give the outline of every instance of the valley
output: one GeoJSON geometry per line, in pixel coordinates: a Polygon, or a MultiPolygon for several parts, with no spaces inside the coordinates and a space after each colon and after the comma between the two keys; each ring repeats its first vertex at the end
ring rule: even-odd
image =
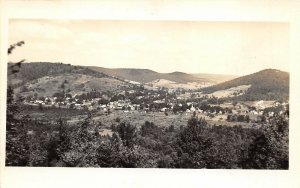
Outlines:
{"type": "MultiPolygon", "coordinates": [[[[201,78],[200,82],[184,83],[184,81],[187,77],[185,73],[180,73],[183,77],[177,76],[177,80],[182,79],[179,82],[162,79],[157,79],[143,84],[137,81],[123,80],[115,77],[115,75],[109,75],[110,71],[98,72],[104,68],[98,69],[95,73],[96,67],[92,70],[82,67],[61,64],[39,63],[40,71],[44,65],[48,69],[52,70],[47,76],[45,73],[29,80],[21,85],[18,82],[14,89],[15,99],[25,105],[35,106],[41,109],[46,108],[56,108],[89,111],[98,115],[106,115],[107,119],[102,120],[105,122],[111,122],[113,118],[120,116],[124,121],[131,117],[131,123],[137,125],[142,121],[154,120],[162,118],[162,120],[158,120],[157,124],[164,126],[173,124],[177,127],[184,126],[187,119],[193,115],[199,117],[207,119],[211,125],[234,125],[253,126],[258,123],[267,123],[268,117],[278,114],[283,114],[287,108],[288,102],[285,97],[285,93],[281,91],[282,98],[271,98],[268,96],[271,91],[263,94],[258,92],[250,95],[260,97],[253,100],[240,100],[240,98],[249,95],[253,88],[262,87],[258,85],[268,84],[265,88],[271,87],[268,82],[276,82],[276,74],[281,80],[283,73],[274,70],[272,76],[261,78],[262,82],[257,82],[253,78],[262,77],[267,72],[271,74],[270,70],[263,71],[247,77],[236,78],[231,81],[215,84],[211,82],[202,82],[207,78],[201,78]],[[232,122],[228,116],[238,118],[232,122]],[[237,120],[240,115],[242,120],[237,120]]],[[[24,80],[21,68],[19,73],[14,79],[24,80]]],[[[286,88],[289,86],[281,84],[272,87],[286,88]]],[[[28,63],[24,69],[33,70],[28,63]]],[[[34,67],[38,64],[34,63],[30,65],[34,67]]],[[[119,75],[121,69],[116,69],[119,75]]],[[[154,71],[146,70],[153,73],[154,71]]]]}
{"type": "MultiPolygon", "coordinates": [[[[12,97],[7,109],[18,109],[10,121],[11,130],[17,131],[19,136],[23,135],[29,140],[51,139],[47,144],[55,144],[56,150],[46,149],[48,154],[54,155],[46,157],[49,161],[34,158],[35,164],[46,166],[84,166],[89,165],[107,167],[152,167],[175,168],[234,168],[261,168],[249,163],[244,164],[242,160],[253,160],[250,155],[234,154],[236,152],[243,152],[244,146],[249,153],[253,145],[267,129],[276,130],[282,126],[284,132],[279,134],[286,134],[289,119],[288,84],[288,73],[275,70],[265,70],[249,75],[218,83],[216,80],[224,79],[224,74],[212,82],[212,77],[199,77],[179,72],[168,74],[154,73],[150,70],[146,70],[151,76],[138,75],[140,70],[128,71],[102,72],[96,68],[90,69],[85,67],[68,65],[60,63],[26,63],[19,68],[16,73],[8,74],[9,82],[8,96],[12,97]],[[218,151],[218,155],[212,158],[216,162],[209,164],[195,164],[194,161],[206,161],[207,159],[193,159],[189,162],[182,162],[187,154],[194,157],[194,153],[188,154],[195,147],[201,146],[198,139],[199,135],[213,143],[211,149],[218,151]],[[187,144],[189,139],[196,139],[197,145],[180,145],[187,144]],[[229,160],[228,151],[235,156],[232,162],[224,161],[229,160]],[[221,147],[229,147],[229,142],[232,147],[223,151],[221,147]],[[121,157],[120,161],[116,159],[115,155],[121,157]],[[117,144],[116,149],[110,144],[117,144]],[[87,153],[80,150],[87,149],[87,153]],[[93,155],[98,157],[89,159],[93,155]],[[99,149],[106,150],[100,153],[99,149]],[[275,123],[277,120],[283,124],[275,123]],[[130,157],[136,157],[137,161],[130,157]],[[131,76],[126,75],[129,71],[131,76]],[[94,159],[100,160],[95,163],[94,159]],[[185,154],[180,153],[184,150],[185,154]]],[[[212,155],[211,151],[207,149],[205,157],[212,155]]],[[[286,168],[286,162],[284,164],[275,168],[286,168]]],[[[43,153],[39,153],[35,156],[43,157],[43,153]]]]}

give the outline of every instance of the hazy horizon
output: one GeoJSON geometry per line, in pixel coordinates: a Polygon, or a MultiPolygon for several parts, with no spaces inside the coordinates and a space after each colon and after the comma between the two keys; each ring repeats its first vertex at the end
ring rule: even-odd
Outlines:
{"type": "MultiPolygon", "coordinates": [[[[233,76],[244,76],[258,72],[268,69],[273,69],[278,70],[284,72],[291,73],[288,71],[281,70],[279,69],[271,68],[267,68],[259,70],[258,71],[247,74],[242,75],[238,75],[222,73],[212,73],[200,72],[196,73],[184,72],[176,70],[171,72],[161,72],[157,71],[147,68],[137,68],[131,67],[121,68],[123,67],[116,68],[104,67],[102,65],[101,68],[110,69],[132,69],[147,70],[154,71],[154,72],[166,74],[171,73],[180,72],[193,75],[201,74],[216,75],[233,76]]],[[[26,61],[22,63],[60,63],[67,64],[67,63],[62,62],[26,62],[26,61]]],[[[75,64],[68,63],[68,65],[69,64],[73,66],[81,66],[88,67],[92,67],[94,66],[77,65],[73,65],[75,64]]],[[[17,63],[15,62],[8,62],[11,63],[17,63]]],[[[96,67],[100,67],[101,66],[96,66],[96,67]]]]}
{"type": "Polygon", "coordinates": [[[246,75],[266,69],[277,69],[282,71],[289,72],[289,24],[280,22],[210,22],[188,21],[141,21],[65,20],[40,20],[16,19],[9,22],[9,45],[21,40],[25,41],[25,45],[15,50],[13,54],[9,56],[9,61],[15,62],[25,58],[29,62],[61,62],[67,64],[86,66],[95,66],[107,68],[124,68],[149,69],[161,73],[182,72],[192,74],[201,73],[205,74],[246,75]]]}

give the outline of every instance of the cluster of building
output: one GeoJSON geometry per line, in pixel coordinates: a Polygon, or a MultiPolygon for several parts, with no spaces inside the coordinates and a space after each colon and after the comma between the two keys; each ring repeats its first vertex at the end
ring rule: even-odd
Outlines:
{"type": "MultiPolygon", "coordinates": [[[[191,113],[202,113],[206,115],[210,116],[214,115],[231,114],[264,115],[271,117],[275,115],[275,111],[268,111],[267,113],[263,110],[267,107],[277,107],[281,105],[286,107],[287,103],[274,102],[270,105],[265,107],[264,101],[260,101],[256,102],[253,106],[246,105],[242,103],[238,103],[234,105],[231,103],[225,103],[217,105],[211,105],[210,104],[211,108],[204,109],[198,104],[194,102],[188,102],[184,104],[181,103],[176,103],[176,101],[168,102],[164,99],[157,99],[152,101],[150,105],[133,104],[129,99],[113,101],[108,100],[106,96],[107,101],[105,104],[101,103],[101,98],[94,98],[90,100],[83,100],[81,101],[77,98],[66,97],[62,100],[58,100],[57,97],[47,97],[42,100],[40,99],[26,101],[25,104],[36,105],[48,107],[53,107],[71,109],[75,109],[100,110],[107,113],[111,112],[115,110],[119,110],[127,113],[131,111],[147,111],[151,110],[153,111],[168,112],[172,111],[176,106],[181,108],[184,105],[187,107],[183,110],[179,110],[179,112],[188,114],[191,113]],[[158,108],[149,108],[154,105],[158,106],[158,108]]],[[[285,108],[278,113],[281,114],[287,109],[285,108]]],[[[145,96],[137,96],[138,99],[141,99],[145,96]]],[[[159,93],[154,95],[159,96],[159,93]]]]}

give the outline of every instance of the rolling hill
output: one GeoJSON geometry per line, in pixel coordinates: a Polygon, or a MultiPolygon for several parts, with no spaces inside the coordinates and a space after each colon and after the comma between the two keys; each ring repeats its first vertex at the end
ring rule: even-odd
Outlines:
{"type": "Polygon", "coordinates": [[[46,76],[53,76],[71,73],[77,74],[81,74],[93,76],[98,78],[105,77],[109,77],[109,76],[103,73],[95,71],[92,70],[81,66],[73,66],[69,64],[58,63],[42,62],[33,62],[31,63],[23,63],[20,67],[15,64],[9,63],[8,66],[8,77],[11,85],[18,85],[46,76]],[[16,74],[12,74],[13,70],[18,72],[16,74]]]}
{"type": "Polygon", "coordinates": [[[195,74],[191,74],[196,77],[205,78],[211,82],[214,83],[218,84],[219,83],[225,82],[231,80],[232,80],[238,77],[239,76],[233,75],[217,74],[212,74],[202,73],[199,73],[195,74]]]}
{"type": "Polygon", "coordinates": [[[88,75],[83,74],[69,73],[53,76],[45,76],[28,82],[22,86],[15,89],[16,93],[20,93],[24,96],[32,95],[33,96],[35,92],[40,96],[44,96],[51,97],[55,93],[59,93],[63,91],[63,90],[72,95],[72,96],[93,91],[97,91],[104,92],[108,91],[112,92],[117,91],[122,91],[126,88],[130,88],[130,86],[125,82],[110,78],[106,77],[96,77],[88,75]]]}
{"type": "Polygon", "coordinates": [[[36,93],[40,96],[52,96],[54,93],[63,91],[64,90],[73,95],[93,91],[91,90],[104,91],[122,91],[126,88],[132,89],[133,85],[123,80],[117,79],[109,75],[89,69],[85,67],[79,66],[73,66],[69,64],[56,63],[42,62],[36,63],[23,63],[20,67],[13,64],[8,64],[8,84],[14,88],[15,92],[20,94],[23,96],[33,95],[36,93]],[[13,75],[12,72],[16,72],[13,75]]]}
{"type": "Polygon", "coordinates": [[[61,83],[66,81],[64,89],[69,90],[73,94],[91,91],[95,89],[101,91],[121,91],[127,88],[133,88],[133,84],[129,81],[139,82],[149,87],[163,87],[172,88],[199,89],[204,94],[210,94],[219,92],[219,96],[223,96],[222,91],[227,90],[231,93],[236,91],[231,88],[240,88],[240,86],[245,86],[245,90],[241,91],[239,95],[232,96],[238,100],[288,100],[289,96],[289,73],[273,69],[267,69],[259,72],[220,83],[217,83],[223,80],[227,80],[236,76],[225,75],[199,74],[194,75],[181,72],[165,73],[160,73],[147,69],[111,69],[99,67],[95,67],[73,66],[69,64],[42,62],[36,63],[24,63],[19,67],[14,64],[9,64],[8,77],[9,84],[19,92],[26,94],[40,93],[44,95],[51,96],[54,92],[61,91],[61,83]],[[18,69],[16,74],[11,74],[11,66],[18,69]]]}
{"type": "Polygon", "coordinates": [[[90,69],[117,77],[123,79],[130,80],[141,83],[147,83],[160,79],[168,80],[172,82],[175,82],[181,84],[185,84],[191,82],[203,82],[207,83],[207,82],[211,83],[212,81],[204,77],[194,76],[194,75],[181,72],[164,73],[160,73],[147,69],[139,69],[119,68],[114,69],[99,67],[87,67],[90,69]]]}
{"type": "Polygon", "coordinates": [[[224,90],[242,85],[252,85],[248,90],[246,90],[244,94],[234,97],[238,100],[277,100],[289,100],[289,73],[281,71],[274,69],[266,69],[256,73],[241,77],[228,81],[209,87],[200,89],[203,93],[208,94],[221,90],[224,90]]]}
{"type": "MultiPolygon", "coordinates": [[[[10,74],[12,71],[8,71],[9,84],[14,88],[19,88],[20,91],[27,87],[33,92],[43,93],[49,95],[53,92],[48,90],[52,87],[55,91],[58,86],[59,79],[63,81],[68,80],[76,86],[67,88],[75,91],[73,92],[82,92],[82,90],[77,87],[77,79],[83,75],[91,82],[97,79],[99,84],[96,84],[95,89],[101,89],[99,90],[108,89],[116,90],[117,86],[113,84],[118,82],[118,85],[122,86],[142,83],[146,85],[151,89],[152,87],[157,88],[161,87],[172,88],[196,89],[214,84],[204,78],[197,77],[183,72],[160,73],[147,69],[112,69],[97,67],[73,66],[69,64],[44,62],[34,62],[30,63],[23,63],[20,68],[14,64],[9,64],[8,67],[14,67],[13,69],[17,68],[17,74],[10,74]],[[103,82],[104,78],[106,78],[106,82],[103,82]],[[103,87],[100,87],[101,83],[103,87]],[[23,89],[20,89],[21,85],[23,89]]],[[[84,89],[89,92],[92,88],[88,87],[84,89]]],[[[90,85],[86,83],[83,85],[90,85]]]]}

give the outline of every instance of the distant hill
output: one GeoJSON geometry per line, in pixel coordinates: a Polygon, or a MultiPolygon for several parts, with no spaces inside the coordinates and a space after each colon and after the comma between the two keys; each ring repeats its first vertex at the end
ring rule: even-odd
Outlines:
{"type": "Polygon", "coordinates": [[[158,73],[154,71],[147,69],[132,69],[120,68],[112,69],[100,67],[94,67],[90,66],[92,67],[87,67],[89,68],[96,71],[105,73],[119,78],[124,79],[135,81],[141,83],[145,83],[153,80],[157,78],[158,73]]]}
{"type": "Polygon", "coordinates": [[[112,69],[100,67],[87,67],[89,68],[96,71],[115,76],[116,77],[123,79],[135,81],[141,83],[148,83],[156,80],[161,79],[167,80],[183,84],[190,82],[212,82],[204,77],[202,77],[194,76],[194,75],[181,72],[164,73],[160,73],[147,69],[138,69],[120,68],[112,69]]]}
{"type": "Polygon", "coordinates": [[[216,83],[221,83],[227,81],[232,80],[236,78],[238,78],[238,76],[234,75],[230,75],[218,74],[214,74],[202,73],[199,73],[195,74],[191,74],[194,76],[202,78],[205,78],[211,82],[218,84],[216,83]]]}
{"type": "Polygon", "coordinates": [[[181,72],[165,73],[160,73],[147,69],[112,69],[97,67],[73,66],[69,64],[42,62],[36,62],[32,63],[23,63],[20,68],[14,64],[8,64],[8,67],[15,67],[18,69],[16,74],[11,74],[10,68],[8,72],[8,83],[18,92],[25,94],[29,94],[38,93],[50,96],[55,92],[62,90],[61,86],[64,81],[66,90],[73,94],[91,91],[95,89],[101,91],[122,91],[126,88],[130,89],[134,87],[129,81],[138,82],[144,84],[149,87],[164,87],[171,88],[200,89],[204,94],[208,94],[232,88],[241,88],[238,86],[247,86],[247,90],[243,91],[243,94],[233,96],[238,100],[288,100],[289,96],[289,73],[273,69],[267,69],[256,73],[220,83],[219,82],[223,80],[227,80],[236,77],[229,75],[197,74],[189,74],[181,72]],[[209,87],[206,86],[213,85],[209,87]]]}
{"type": "Polygon", "coordinates": [[[202,92],[207,94],[215,92],[220,90],[224,90],[242,85],[251,85],[251,87],[246,91],[244,95],[234,97],[239,100],[288,100],[289,96],[289,73],[281,71],[274,69],[266,69],[256,73],[241,77],[228,81],[209,87],[200,89],[202,92]]]}

